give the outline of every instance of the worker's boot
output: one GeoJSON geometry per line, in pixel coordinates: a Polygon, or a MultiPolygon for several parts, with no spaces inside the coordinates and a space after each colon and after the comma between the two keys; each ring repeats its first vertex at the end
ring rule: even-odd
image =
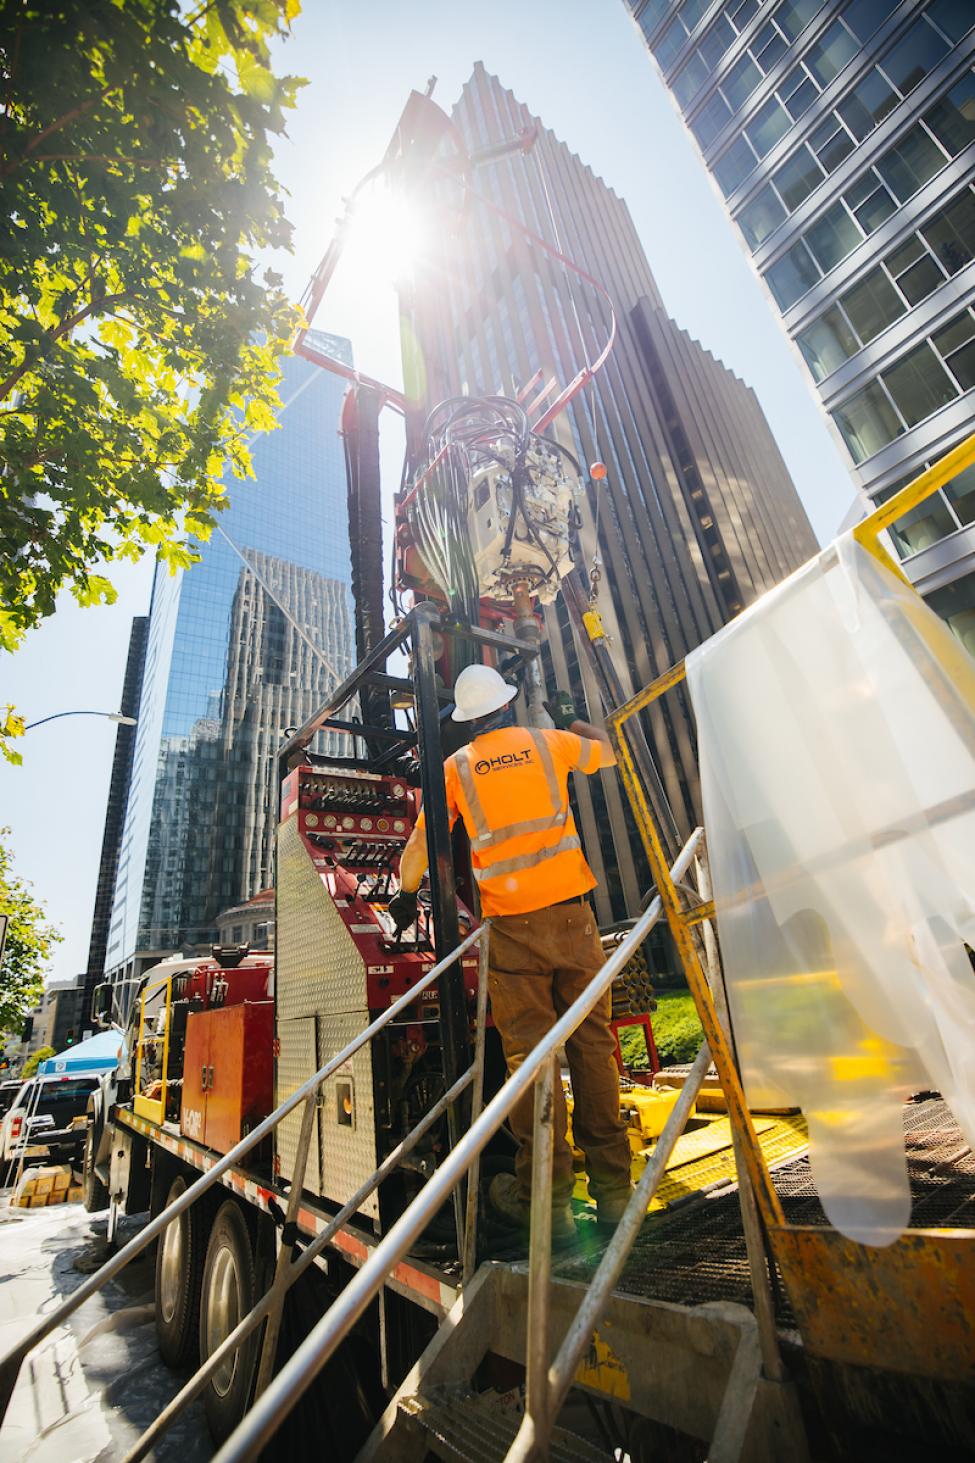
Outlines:
{"type": "MultiPolygon", "coordinates": [[[[525,1232],[530,1228],[531,1203],[523,1197],[518,1181],[513,1174],[499,1174],[492,1179],[488,1194],[490,1205],[497,1215],[525,1232]]],[[[560,1202],[553,1200],[552,1215],[552,1241],[556,1246],[575,1242],[576,1234],[571,1205],[568,1201],[560,1202]]]]}
{"type": "Polygon", "coordinates": [[[633,1192],[633,1186],[628,1190],[599,1196],[597,1200],[597,1223],[601,1229],[610,1230],[616,1228],[622,1219],[633,1192]]]}

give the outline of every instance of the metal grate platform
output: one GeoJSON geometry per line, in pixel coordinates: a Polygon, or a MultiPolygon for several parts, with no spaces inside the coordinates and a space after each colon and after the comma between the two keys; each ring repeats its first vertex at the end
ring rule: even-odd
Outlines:
{"type": "MultiPolygon", "coordinates": [[[[729,1300],[752,1306],[752,1294],[737,1192],[727,1191],[668,1212],[650,1215],[633,1248],[618,1288],[623,1293],[691,1305],[713,1300],[729,1300]]],[[[911,1228],[975,1228],[975,1157],[941,1099],[929,1099],[905,1107],[905,1141],[913,1199],[911,1228]]],[[[827,1225],[827,1221],[813,1184],[807,1155],[778,1167],[772,1175],[790,1225],[827,1225]]],[[[586,1280],[599,1259],[603,1245],[593,1237],[584,1256],[556,1264],[555,1273],[564,1278],[586,1280]]],[[[778,1274],[774,1275],[779,1324],[791,1328],[796,1324],[778,1274]]]]}

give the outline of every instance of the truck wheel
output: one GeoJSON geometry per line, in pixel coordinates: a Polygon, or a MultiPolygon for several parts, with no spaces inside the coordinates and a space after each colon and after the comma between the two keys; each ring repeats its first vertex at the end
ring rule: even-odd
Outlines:
{"type": "Polygon", "coordinates": [[[109,1190],[94,1170],[94,1125],[89,1121],[86,1131],[83,1166],[83,1203],[87,1212],[101,1211],[109,1206],[109,1190]]]}
{"type": "MultiPolygon", "coordinates": [[[[257,1302],[258,1290],[254,1253],[245,1217],[239,1205],[232,1198],[223,1203],[213,1224],[204,1268],[199,1320],[199,1350],[201,1361],[206,1361],[257,1302]]],[[[218,1444],[226,1439],[243,1416],[249,1404],[255,1378],[260,1326],[230,1356],[224,1359],[206,1385],[203,1400],[211,1437],[218,1444]]]]}
{"type": "MultiPolygon", "coordinates": [[[[156,1330],[160,1354],[165,1364],[177,1368],[194,1364],[197,1358],[200,1279],[207,1238],[207,1213],[199,1201],[180,1215],[164,1230],[157,1243],[155,1282],[156,1330]]],[[[166,1199],[166,1208],[188,1188],[187,1179],[180,1175],[172,1180],[166,1199]]]]}

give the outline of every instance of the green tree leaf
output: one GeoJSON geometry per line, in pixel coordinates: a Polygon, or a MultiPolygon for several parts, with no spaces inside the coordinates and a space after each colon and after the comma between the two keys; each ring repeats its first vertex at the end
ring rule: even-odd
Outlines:
{"type": "Polygon", "coordinates": [[[25,1015],[39,1000],[43,987],[43,977],[50,960],[54,944],[63,939],[58,930],[48,922],[44,906],[32,895],[30,884],[14,875],[12,855],[9,848],[10,828],[0,828],[0,914],[8,916],[5,950],[0,966],[0,1036],[20,1035],[25,1015]]]}
{"type": "MultiPolygon", "coordinates": [[[[94,565],[156,551],[174,570],[194,563],[193,538],[227,502],[224,474],[249,475],[250,457],[240,429],[268,431],[275,424],[281,359],[299,322],[276,277],[256,264],[261,252],[291,246],[281,189],[271,171],[271,141],[293,101],[297,80],[273,75],[270,48],[297,12],[292,0],[219,0],[187,6],[171,0],[61,0],[56,6],[0,5],[0,70],[5,88],[0,150],[0,462],[0,647],[11,651],[54,607],[58,592],[67,588],[81,604],[107,602],[114,591],[94,565]]],[[[0,752],[9,753],[10,734],[0,737],[0,752]]]]}
{"type": "Polygon", "coordinates": [[[25,1080],[36,1075],[38,1066],[49,1058],[56,1055],[55,1048],[48,1046],[43,1046],[26,1059],[20,1076],[25,1080]]]}

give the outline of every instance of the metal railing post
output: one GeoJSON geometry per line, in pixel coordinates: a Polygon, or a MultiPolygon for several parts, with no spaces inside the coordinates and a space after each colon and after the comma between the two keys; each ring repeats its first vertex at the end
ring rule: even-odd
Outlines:
{"type": "MultiPolygon", "coordinates": [[[[778,1340],[765,1234],[737,1127],[731,1123],[732,1143],[738,1179],[738,1193],[752,1288],[753,1302],[761,1349],[763,1374],[770,1380],[783,1383],[788,1377],[778,1340]]],[[[716,937],[710,921],[705,921],[699,930],[704,949],[704,964],[718,1019],[725,1031],[732,1059],[738,1067],[727,999],[727,993],[716,937]]],[[[700,895],[705,902],[711,901],[713,893],[706,843],[703,838],[695,861],[700,895]]]]}
{"type": "Polygon", "coordinates": [[[508,1457],[512,1462],[542,1457],[546,1453],[551,1424],[549,1400],[551,1241],[552,1229],[552,1182],[554,1139],[555,1084],[560,1079],[556,1056],[552,1055],[542,1068],[535,1082],[532,1151],[532,1177],[526,1346],[526,1382],[525,1415],[508,1457]]]}
{"type": "Polygon", "coordinates": [[[302,1196],[307,1165],[317,1110],[319,1089],[306,1099],[300,1130],[287,1205],[270,1293],[270,1300],[254,1394],[258,1397],[267,1385],[272,1374],[280,1332],[285,1295],[290,1285],[289,1272],[293,1264],[297,1231],[297,1218],[302,1196]]]}
{"type": "MultiPolygon", "coordinates": [[[[479,949],[479,968],[474,1059],[472,1067],[473,1080],[471,1110],[471,1123],[477,1122],[483,1107],[486,1024],[490,954],[490,920],[482,922],[479,949]]],[[[462,1275],[462,1284],[468,1285],[476,1269],[479,1195],[480,1154],[478,1151],[468,1172],[462,1275]]]]}

